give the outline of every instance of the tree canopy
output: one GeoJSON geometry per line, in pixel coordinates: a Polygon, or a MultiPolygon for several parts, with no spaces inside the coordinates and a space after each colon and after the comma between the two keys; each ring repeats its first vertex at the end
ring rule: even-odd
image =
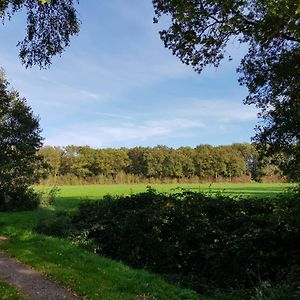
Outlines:
{"type": "Polygon", "coordinates": [[[26,100],[20,98],[17,92],[9,89],[8,83],[4,77],[3,73],[0,73],[0,166],[0,210],[12,210],[32,208],[37,205],[37,196],[27,188],[35,182],[38,176],[38,166],[42,160],[36,155],[38,150],[42,145],[42,139],[40,135],[39,120],[33,115],[30,107],[26,105],[26,100]]]}
{"type": "Polygon", "coordinates": [[[156,16],[154,21],[158,22],[163,15],[171,16],[171,23],[169,28],[161,31],[160,35],[166,47],[170,49],[183,63],[190,65],[199,73],[208,65],[218,66],[224,57],[231,58],[227,54],[227,44],[232,40],[248,45],[248,52],[242,60],[238,70],[240,74],[239,82],[248,88],[249,93],[243,103],[248,104],[255,104],[260,110],[260,122],[254,139],[264,154],[272,157],[286,172],[289,176],[299,180],[300,176],[300,54],[300,1],[288,0],[194,0],[153,0],[156,16]]]}
{"type": "Polygon", "coordinates": [[[76,35],[79,31],[80,24],[75,7],[76,0],[55,0],[51,1],[45,0],[0,0],[0,17],[3,23],[10,18],[18,11],[23,9],[26,11],[27,19],[27,25],[25,38],[16,45],[20,48],[19,55],[23,64],[27,67],[30,67],[36,65],[43,69],[50,66],[52,57],[56,55],[60,55],[69,44],[71,36],[76,35]]]}
{"type": "Polygon", "coordinates": [[[168,182],[231,181],[237,182],[255,180],[282,180],[281,172],[273,165],[269,163],[263,167],[258,164],[258,154],[255,147],[250,144],[233,144],[224,146],[199,145],[195,148],[189,147],[181,147],[176,149],[161,145],[154,147],[147,147],[94,149],[87,146],[76,146],[56,147],[46,146],[40,149],[39,153],[44,159],[46,168],[44,173],[45,177],[44,183],[68,184],[85,183],[151,183],[168,182]]]}

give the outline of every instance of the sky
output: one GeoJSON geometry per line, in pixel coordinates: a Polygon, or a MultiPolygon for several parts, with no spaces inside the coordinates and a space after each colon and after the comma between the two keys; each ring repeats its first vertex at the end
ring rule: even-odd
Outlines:
{"type": "Polygon", "coordinates": [[[199,75],[188,66],[181,63],[163,44],[158,33],[162,25],[152,23],[154,14],[151,0],[115,0],[107,1],[81,1],[77,8],[82,23],[79,35],[72,38],[71,44],[61,56],[54,58],[50,69],[41,70],[37,67],[25,69],[18,57],[17,41],[22,40],[25,34],[25,19],[22,13],[15,15],[10,22],[0,25],[0,66],[4,68],[8,80],[33,109],[35,115],[39,116],[45,145],[65,146],[70,145],[87,145],[97,148],[147,146],[166,145],[170,147],[191,146],[202,144],[221,145],[251,141],[257,121],[257,112],[254,106],[243,105],[242,101],[247,94],[246,88],[238,85],[236,69],[245,52],[245,47],[235,43],[229,45],[227,52],[233,57],[233,61],[224,61],[219,68],[208,68],[199,75]]]}

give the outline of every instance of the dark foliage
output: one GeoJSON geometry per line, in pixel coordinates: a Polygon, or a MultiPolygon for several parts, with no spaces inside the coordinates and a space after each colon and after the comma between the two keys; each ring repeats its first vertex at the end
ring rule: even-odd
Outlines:
{"type": "Polygon", "coordinates": [[[281,50],[277,47],[271,50],[267,49],[262,50],[258,53],[257,49],[252,49],[242,62],[241,72],[244,74],[240,81],[247,86],[250,92],[249,96],[245,100],[245,104],[254,104],[261,109],[260,117],[262,121],[257,127],[257,133],[254,139],[261,153],[269,157],[292,179],[296,181],[300,181],[300,62],[300,48],[295,46],[288,49],[281,50]]]}
{"type": "Polygon", "coordinates": [[[41,158],[36,154],[42,144],[42,139],[40,135],[39,121],[33,115],[30,107],[26,105],[26,100],[20,98],[17,92],[9,90],[8,83],[5,79],[3,74],[0,73],[0,168],[0,210],[15,210],[32,209],[38,205],[38,197],[33,190],[29,189],[29,186],[36,182],[39,176],[38,170],[41,163],[41,158]]]}
{"type": "Polygon", "coordinates": [[[71,212],[61,211],[56,212],[54,216],[53,214],[49,219],[49,215],[47,215],[41,210],[40,212],[38,224],[36,230],[47,235],[51,235],[63,237],[66,237],[70,235],[71,222],[73,215],[71,212]]]}
{"type": "Polygon", "coordinates": [[[40,197],[38,193],[37,193],[31,188],[26,187],[22,186],[16,186],[12,188],[14,189],[9,190],[5,189],[0,189],[0,211],[12,211],[31,210],[35,209],[39,204],[40,200],[40,197]]]}
{"type": "Polygon", "coordinates": [[[77,34],[79,31],[79,22],[74,3],[78,1],[68,0],[53,0],[48,3],[37,0],[0,0],[0,18],[4,21],[11,18],[13,14],[22,9],[26,11],[27,17],[27,31],[24,40],[18,42],[18,47],[21,49],[19,54],[22,62],[27,68],[37,64],[41,68],[45,68],[50,66],[52,57],[58,54],[61,54],[66,47],[69,46],[71,36],[77,34]]]}
{"type": "Polygon", "coordinates": [[[181,284],[188,285],[199,291],[206,291],[216,288],[226,289],[251,287],[256,286],[265,281],[275,284],[295,282],[299,275],[300,251],[300,194],[286,195],[274,200],[234,199],[218,195],[214,197],[197,193],[187,192],[172,194],[160,194],[150,189],[144,193],[128,196],[105,197],[103,201],[82,203],[79,210],[71,219],[72,226],[68,227],[69,222],[65,222],[66,226],[57,231],[57,226],[48,224],[45,231],[50,234],[52,225],[54,233],[63,236],[68,232],[70,237],[79,244],[88,245],[94,252],[125,262],[134,267],[147,269],[165,275],[181,284]]]}

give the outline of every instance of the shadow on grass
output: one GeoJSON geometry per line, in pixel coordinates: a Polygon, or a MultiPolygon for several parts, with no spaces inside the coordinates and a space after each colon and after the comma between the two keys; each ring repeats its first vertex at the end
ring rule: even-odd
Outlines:
{"type": "Polygon", "coordinates": [[[282,188],[278,187],[279,188],[271,188],[262,190],[258,190],[254,188],[249,187],[247,188],[243,188],[243,191],[239,188],[227,188],[229,189],[221,188],[202,189],[196,188],[189,188],[185,189],[186,191],[199,192],[206,194],[216,194],[220,193],[220,194],[225,196],[229,196],[233,198],[273,198],[282,192],[283,192],[282,188]]]}
{"type": "Polygon", "coordinates": [[[103,198],[101,197],[75,197],[57,197],[56,201],[55,199],[54,207],[55,209],[64,210],[76,210],[79,206],[82,201],[95,200],[100,200],[103,198]]]}

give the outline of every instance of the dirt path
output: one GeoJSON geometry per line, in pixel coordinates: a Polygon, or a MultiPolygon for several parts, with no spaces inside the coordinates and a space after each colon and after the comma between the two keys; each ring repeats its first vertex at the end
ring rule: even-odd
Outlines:
{"type": "Polygon", "coordinates": [[[72,294],[71,292],[66,289],[61,287],[56,283],[47,278],[40,273],[21,263],[15,260],[10,257],[5,253],[0,251],[0,278],[14,286],[18,289],[30,300],[76,300],[80,299],[72,294]]]}

